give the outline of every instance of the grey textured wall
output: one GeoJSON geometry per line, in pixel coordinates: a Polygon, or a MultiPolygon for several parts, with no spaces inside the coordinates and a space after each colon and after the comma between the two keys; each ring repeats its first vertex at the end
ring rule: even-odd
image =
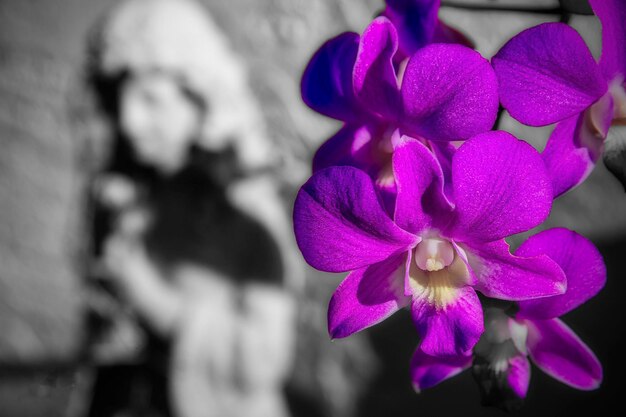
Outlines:
{"type": "Polygon", "coordinates": [[[45,362],[71,358],[76,352],[80,343],[81,293],[71,257],[77,246],[78,187],[81,180],[76,163],[76,145],[68,121],[68,93],[78,71],[86,32],[107,1],[33,1],[3,0],[0,4],[0,223],[0,347],[0,362],[6,364],[45,362]]]}

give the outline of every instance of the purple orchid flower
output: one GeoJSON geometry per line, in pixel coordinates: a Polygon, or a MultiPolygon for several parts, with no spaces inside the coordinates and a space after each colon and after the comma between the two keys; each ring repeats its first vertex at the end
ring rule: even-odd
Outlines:
{"type": "Polygon", "coordinates": [[[398,189],[394,220],[384,211],[371,178],[364,171],[348,166],[331,167],[317,172],[299,191],[294,208],[294,221],[297,243],[307,262],[317,269],[328,272],[351,272],[336,290],[330,302],[328,316],[330,337],[342,338],[380,322],[399,309],[409,305],[418,332],[422,338],[421,349],[428,354],[438,356],[458,355],[471,349],[483,331],[483,314],[476,290],[489,297],[510,300],[521,300],[564,293],[565,277],[557,264],[546,256],[520,257],[511,255],[505,237],[527,230],[541,223],[549,213],[552,201],[551,185],[539,154],[526,143],[505,132],[489,132],[474,137],[462,145],[452,158],[451,173],[451,190],[455,203],[454,207],[443,193],[443,172],[434,155],[421,142],[405,137],[397,143],[393,153],[393,170],[398,189]]]}
{"type": "Polygon", "coordinates": [[[301,86],[303,99],[308,106],[322,114],[344,122],[344,126],[317,151],[313,161],[313,172],[331,166],[344,165],[355,166],[368,172],[380,187],[395,189],[391,166],[391,157],[394,141],[405,135],[426,141],[433,141],[429,146],[442,157],[453,153],[448,141],[463,140],[490,129],[495,121],[498,103],[496,78],[490,65],[478,52],[460,45],[432,44],[418,50],[396,71],[393,61],[399,47],[398,33],[390,20],[385,17],[377,17],[366,29],[361,37],[354,33],[345,33],[325,43],[314,55],[304,73],[301,86]]]}
{"type": "Polygon", "coordinates": [[[599,65],[594,59],[584,41],[574,29],[562,23],[547,23],[525,30],[513,38],[493,57],[492,62],[498,79],[502,104],[514,118],[522,123],[533,126],[542,126],[558,122],[543,152],[543,157],[553,180],[555,197],[562,194],[583,181],[589,174],[603,149],[603,144],[611,124],[626,124],[626,93],[625,89],[626,65],[626,3],[619,0],[591,0],[590,4],[602,23],[603,50],[599,65]]]}
{"type": "Polygon", "coordinates": [[[399,63],[404,59],[411,56],[419,49],[431,43],[454,43],[463,45],[473,48],[473,44],[465,35],[441,21],[438,16],[441,3],[441,0],[386,0],[386,6],[382,14],[392,22],[396,28],[399,36],[399,49],[393,61],[399,63]]]}
{"type": "MultiPolygon", "coordinates": [[[[560,265],[567,278],[567,290],[563,295],[519,302],[519,310],[512,318],[500,307],[485,309],[485,332],[474,349],[474,356],[479,357],[486,363],[491,378],[496,378],[487,385],[511,391],[519,398],[525,398],[530,380],[530,366],[527,356],[541,369],[549,375],[572,387],[583,390],[590,390],[598,387],[602,379],[602,366],[593,353],[558,317],[576,308],[597,294],[606,282],[606,271],[602,257],[591,242],[572,231],[560,227],[541,232],[529,238],[516,252],[516,256],[529,257],[545,254],[560,265]]],[[[468,353],[449,358],[433,357],[418,348],[412,360],[411,372],[415,390],[430,388],[470,367],[472,363],[472,355],[468,353]]]]}

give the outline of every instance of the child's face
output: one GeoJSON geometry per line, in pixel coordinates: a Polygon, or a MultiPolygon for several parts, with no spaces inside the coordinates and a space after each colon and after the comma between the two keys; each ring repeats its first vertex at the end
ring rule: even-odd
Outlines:
{"type": "Polygon", "coordinates": [[[201,112],[197,105],[185,94],[175,79],[167,74],[157,73],[136,75],[122,85],[120,122],[122,130],[129,139],[139,159],[143,162],[166,174],[178,171],[185,163],[189,146],[194,138],[198,137],[201,121],[201,112]]]}

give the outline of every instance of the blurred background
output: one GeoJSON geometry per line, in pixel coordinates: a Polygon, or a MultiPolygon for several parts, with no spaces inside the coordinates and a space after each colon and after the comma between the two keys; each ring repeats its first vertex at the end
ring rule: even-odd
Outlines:
{"type": "MultiPolygon", "coordinates": [[[[200,0],[196,3],[160,0],[0,0],[0,416],[321,416],[502,415],[503,411],[481,407],[478,390],[469,371],[419,395],[412,391],[407,366],[418,339],[405,312],[348,340],[329,341],[326,331],[326,305],[341,277],[312,271],[301,260],[291,236],[290,209],[299,185],[309,177],[312,153],[340,126],[307,108],[299,96],[299,79],[311,55],[325,40],[347,30],[361,32],[384,5],[382,0],[200,0]],[[210,394],[202,390],[206,372],[216,375],[210,394]],[[206,407],[206,402],[223,406],[223,413],[206,407]]],[[[607,260],[608,284],[599,295],[564,319],[599,357],[606,373],[599,390],[581,393],[558,383],[534,368],[528,398],[519,415],[570,415],[573,411],[606,414],[618,406],[626,366],[622,356],[626,317],[621,296],[626,295],[626,193],[601,163],[583,185],[558,200],[546,225],[569,227],[593,240],[607,260]]],[[[600,52],[600,25],[584,1],[567,1],[571,15],[554,14],[557,0],[461,0],[442,3],[441,19],[466,34],[487,59],[518,31],[542,22],[565,19],[584,36],[596,58],[600,52]],[[525,8],[529,11],[483,10],[487,8],[525,8]]],[[[504,114],[500,125],[541,150],[551,129],[522,127],[504,114]]]]}

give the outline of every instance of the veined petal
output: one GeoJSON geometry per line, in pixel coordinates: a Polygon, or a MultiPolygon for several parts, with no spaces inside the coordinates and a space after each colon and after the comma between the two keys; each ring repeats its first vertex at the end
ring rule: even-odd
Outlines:
{"type": "Polygon", "coordinates": [[[354,68],[353,79],[355,93],[361,104],[370,112],[392,120],[396,119],[399,109],[399,92],[398,83],[392,59],[398,48],[398,39],[395,27],[386,17],[378,17],[367,27],[362,35],[354,68]]]}
{"type": "Polygon", "coordinates": [[[607,80],[611,80],[618,75],[626,76],[626,4],[621,0],[590,0],[590,4],[596,14],[602,23],[602,55],[600,60],[600,64],[607,80]]]}
{"type": "Polygon", "coordinates": [[[404,73],[401,89],[404,112],[404,124],[408,131],[431,140],[464,140],[474,135],[491,129],[496,117],[498,106],[498,97],[496,77],[489,63],[477,52],[464,46],[451,44],[433,44],[420,49],[411,57],[404,73]]]}
{"type": "Polygon", "coordinates": [[[591,350],[571,329],[558,319],[549,320],[526,320],[529,329],[528,344],[530,356],[537,366],[552,377],[572,387],[583,390],[590,390],[598,388],[602,380],[603,371],[600,362],[591,350]]]}
{"type": "Polygon", "coordinates": [[[514,393],[520,398],[525,398],[528,390],[531,373],[530,364],[525,355],[517,355],[508,360],[507,382],[514,393]]]}
{"type": "Polygon", "coordinates": [[[393,126],[372,119],[369,123],[347,124],[338,132],[320,147],[313,158],[313,172],[332,166],[352,166],[367,172],[381,191],[391,194],[395,201],[395,182],[391,163],[393,148],[393,126]]]}
{"type": "Polygon", "coordinates": [[[461,245],[467,254],[469,264],[477,280],[476,289],[488,297],[506,300],[516,301],[563,294],[567,285],[565,275],[557,263],[545,255],[529,257],[520,257],[510,254],[508,244],[503,240],[473,246],[461,245]]]}
{"type": "Polygon", "coordinates": [[[594,103],[582,113],[564,120],[557,125],[549,139],[543,152],[542,156],[551,179],[555,198],[575,187],[587,178],[604,149],[604,140],[607,135],[613,119],[614,101],[611,94],[607,93],[594,103]]]}
{"type": "Polygon", "coordinates": [[[433,387],[446,380],[458,374],[471,366],[472,361],[472,357],[471,353],[447,357],[440,357],[428,355],[419,348],[415,352],[411,360],[410,371],[414,389],[418,392],[433,387]]]}
{"type": "Polygon", "coordinates": [[[583,115],[576,115],[558,123],[551,135],[542,154],[541,154],[552,182],[554,196],[555,198],[574,188],[585,180],[593,170],[595,163],[586,147],[580,145],[580,143],[576,138],[583,115]]]}
{"type": "Polygon", "coordinates": [[[420,347],[426,354],[433,356],[456,356],[464,354],[474,347],[484,329],[482,308],[479,300],[474,290],[468,286],[451,289],[451,300],[442,306],[432,302],[429,298],[429,291],[422,294],[414,294],[411,306],[411,313],[419,334],[422,339],[420,347]]]}
{"type": "Polygon", "coordinates": [[[405,264],[406,254],[399,254],[379,263],[351,272],[339,286],[330,301],[328,312],[328,324],[329,332],[332,338],[343,338],[380,322],[401,308],[409,304],[410,298],[403,295],[403,285],[405,273],[405,264]]]}
{"type": "Polygon", "coordinates": [[[611,94],[607,93],[578,116],[574,116],[559,123],[550,137],[542,156],[552,180],[555,197],[571,189],[583,181],[591,172],[597,160],[603,152],[605,139],[611,126],[614,110],[614,101],[611,94]]]}
{"type": "Polygon", "coordinates": [[[456,206],[456,219],[447,235],[463,242],[489,242],[531,229],[545,220],[549,214],[552,203],[552,187],[543,162],[538,152],[528,144],[503,131],[494,131],[475,136],[460,147],[454,155],[452,163],[452,177],[453,199],[456,206]]]}
{"type": "Polygon", "coordinates": [[[314,110],[329,117],[345,121],[354,120],[358,111],[358,104],[354,96],[352,82],[352,74],[359,44],[359,37],[356,33],[346,32],[324,43],[311,59],[304,72],[301,82],[301,92],[304,102],[314,110]]]}
{"type": "Polygon", "coordinates": [[[343,166],[327,168],[318,172],[301,187],[296,199],[294,209],[294,226],[297,243],[306,261],[315,268],[329,272],[342,272],[358,269],[382,261],[390,256],[404,251],[416,243],[419,238],[404,231],[393,223],[381,206],[371,180],[365,172],[352,167],[343,166]]]}
{"type": "Polygon", "coordinates": [[[386,7],[383,13],[394,25],[398,31],[399,41],[399,48],[404,56],[410,56],[420,48],[428,44],[432,41],[438,21],[438,13],[440,5],[440,0],[386,0],[386,7]]]}
{"type": "Polygon", "coordinates": [[[570,230],[562,228],[557,228],[544,231],[532,236],[521,245],[516,252],[516,256],[531,257],[545,254],[558,264],[564,272],[567,279],[567,289],[564,294],[545,298],[520,302],[518,316],[537,319],[546,319],[558,317],[576,308],[597,294],[604,287],[606,280],[606,269],[602,256],[592,242],[580,235],[570,230]]]}
{"type": "Polygon", "coordinates": [[[393,156],[393,166],[397,189],[397,194],[394,220],[398,225],[409,232],[417,234],[425,229],[436,228],[441,221],[446,221],[452,210],[451,206],[444,194],[444,180],[441,167],[432,152],[416,140],[407,139],[395,148],[393,156]]]}
{"type": "Polygon", "coordinates": [[[449,201],[452,197],[452,160],[457,149],[451,142],[431,141],[430,144],[432,151],[440,165],[443,172],[444,180],[444,192],[449,201]]]}
{"type": "Polygon", "coordinates": [[[545,23],[523,31],[514,37],[493,57],[492,61],[498,80],[501,103],[514,118],[527,125],[540,126],[558,122],[581,112],[602,96],[607,90],[607,83],[584,41],[576,31],[566,24],[558,23],[545,23]]]}
{"type": "Polygon", "coordinates": [[[371,140],[368,126],[361,124],[345,124],[339,131],[320,146],[313,157],[313,171],[314,173],[322,169],[334,166],[347,165],[362,168],[354,159],[353,154],[354,143],[359,141],[364,136],[366,136],[365,140],[371,140]]]}

